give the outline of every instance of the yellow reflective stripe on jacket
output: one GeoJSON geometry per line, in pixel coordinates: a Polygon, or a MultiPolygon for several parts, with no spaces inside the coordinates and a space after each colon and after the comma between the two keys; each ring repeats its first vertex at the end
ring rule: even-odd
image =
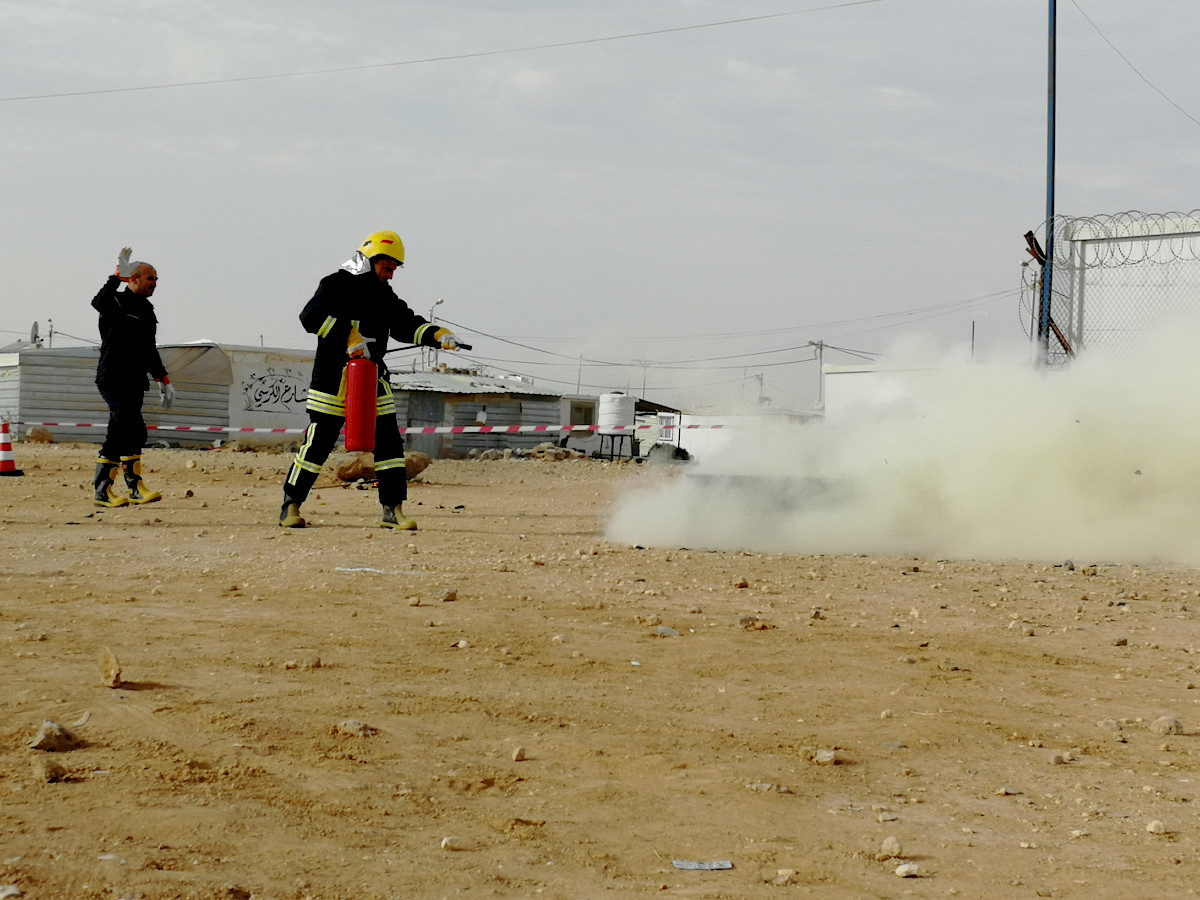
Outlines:
{"type": "MultiPolygon", "coordinates": [[[[344,370],[337,395],[309,388],[306,406],[306,410],[343,417],[345,416],[346,376],[344,370]]],[[[376,383],[383,386],[376,399],[376,416],[396,414],[395,398],[391,388],[383,378],[379,378],[376,383]]]]}
{"type": "Polygon", "coordinates": [[[343,369],[337,394],[320,391],[310,387],[306,404],[306,410],[345,417],[346,371],[343,369]]]}
{"type": "Polygon", "coordinates": [[[382,385],[382,393],[377,397],[376,404],[376,410],[377,416],[382,415],[390,415],[396,413],[396,408],[394,396],[390,386],[385,379],[380,378],[378,383],[382,385]]]}
{"type": "Polygon", "coordinates": [[[426,323],[417,329],[413,343],[417,345],[421,345],[425,334],[430,328],[434,328],[436,330],[437,326],[432,323],[426,323]]]}
{"type": "Polygon", "coordinates": [[[332,329],[336,323],[336,318],[332,316],[328,316],[318,330],[316,335],[320,338],[326,337],[332,329]]]}
{"type": "Polygon", "coordinates": [[[345,417],[345,407],[344,398],[310,389],[306,405],[307,410],[341,417],[345,417]]]}

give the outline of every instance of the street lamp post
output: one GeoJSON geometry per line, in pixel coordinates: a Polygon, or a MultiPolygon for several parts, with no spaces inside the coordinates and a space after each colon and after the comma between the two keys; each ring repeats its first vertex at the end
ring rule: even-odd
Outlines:
{"type": "MultiPolygon", "coordinates": [[[[430,347],[428,354],[426,368],[431,371],[436,367],[437,361],[437,351],[430,347]]],[[[431,306],[429,317],[429,321],[432,325],[436,321],[434,313],[435,309],[444,302],[444,298],[439,298],[431,306]]],[[[421,352],[425,353],[425,347],[421,352]]]]}

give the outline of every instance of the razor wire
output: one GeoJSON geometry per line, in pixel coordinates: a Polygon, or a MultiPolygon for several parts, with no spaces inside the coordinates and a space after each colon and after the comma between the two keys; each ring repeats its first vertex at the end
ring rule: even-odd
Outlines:
{"type": "MultiPolygon", "coordinates": [[[[1187,212],[1147,213],[1136,211],[1085,217],[1056,216],[1053,221],[1053,261],[1050,317],[1054,333],[1050,336],[1047,362],[1060,363],[1085,351],[1103,349],[1120,356],[1129,356],[1148,330],[1175,314],[1200,312],[1200,209],[1187,212]]],[[[1029,266],[1022,285],[1022,306],[1033,312],[1040,308],[1041,276],[1029,266]]]]}

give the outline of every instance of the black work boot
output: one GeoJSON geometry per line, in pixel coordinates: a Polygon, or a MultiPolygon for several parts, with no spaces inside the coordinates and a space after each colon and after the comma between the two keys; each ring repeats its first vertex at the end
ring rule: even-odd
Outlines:
{"type": "Polygon", "coordinates": [[[300,516],[299,509],[300,504],[285,496],[280,512],[279,523],[280,527],[295,528],[305,528],[306,522],[304,518],[300,516]]]}
{"type": "Polygon", "coordinates": [[[129,504],[128,498],[118,496],[113,490],[119,469],[117,462],[98,457],[94,480],[94,504],[103,507],[121,507],[129,504]]]}
{"type": "Polygon", "coordinates": [[[394,506],[382,505],[382,514],[381,527],[402,530],[417,530],[417,524],[414,520],[404,517],[401,503],[394,506]]]}
{"type": "Polygon", "coordinates": [[[163,496],[160,492],[148,490],[141,477],[141,456],[121,457],[121,463],[126,484],[130,491],[129,503],[141,504],[159,501],[163,496]]]}

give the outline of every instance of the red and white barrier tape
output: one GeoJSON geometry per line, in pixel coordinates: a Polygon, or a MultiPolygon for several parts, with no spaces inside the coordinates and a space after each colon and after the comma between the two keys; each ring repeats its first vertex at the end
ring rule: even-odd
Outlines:
{"type": "MultiPolygon", "coordinates": [[[[520,425],[498,426],[479,425],[475,426],[439,426],[401,427],[397,430],[402,434],[512,434],[523,433],[586,432],[592,433],[600,431],[600,425],[520,425]]],[[[303,434],[306,429],[284,428],[263,428],[187,425],[161,425],[147,424],[147,429],[151,431],[175,431],[195,433],[260,434],[303,434]]],[[[670,432],[675,430],[722,429],[724,425],[715,424],[711,425],[664,425],[604,426],[606,434],[610,431],[621,434],[656,429],[661,432],[670,432]]],[[[17,421],[11,424],[30,427],[79,428],[107,428],[106,423],[38,422],[17,421]]]]}

